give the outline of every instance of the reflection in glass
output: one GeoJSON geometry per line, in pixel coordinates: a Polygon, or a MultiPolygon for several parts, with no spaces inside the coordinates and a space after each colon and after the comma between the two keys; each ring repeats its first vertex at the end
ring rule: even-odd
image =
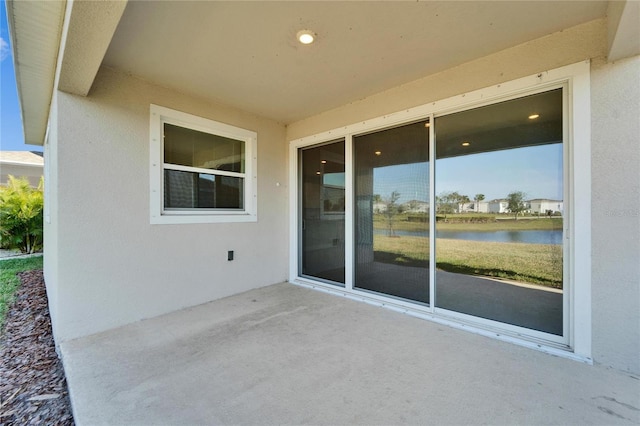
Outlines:
{"type": "Polygon", "coordinates": [[[429,130],[424,121],[354,137],[353,147],[355,170],[355,287],[418,302],[429,303],[429,279],[428,274],[429,252],[429,182],[429,130]]]}
{"type": "Polygon", "coordinates": [[[339,141],[317,147],[300,150],[301,160],[302,192],[301,196],[302,252],[300,269],[303,275],[319,278],[344,285],[345,280],[345,141],[339,141]]]}
{"type": "Polygon", "coordinates": [[[563,199],[563,134],[562,89],[547,92],[441,117],[435,119],[436,145],[436,307],[558,335],[563,335],[563,257],[562,238],[564,206],[563,199]]]}
{"type": "Polygon", "coordinates": [[[169,209],[173,208],[180,209],[198,208],[237,209],[243,209],[244,192],[243,178],[189,172],[165,169],[164,174],[165,179],[164,192],[164,208],[169,209]]]}
{"type": "Polygon", "coordinates": [[[245,172],[245,147],[244,142],[208,133],[164,123],[164,163],[207,169],[241,173],[245,172]]]}

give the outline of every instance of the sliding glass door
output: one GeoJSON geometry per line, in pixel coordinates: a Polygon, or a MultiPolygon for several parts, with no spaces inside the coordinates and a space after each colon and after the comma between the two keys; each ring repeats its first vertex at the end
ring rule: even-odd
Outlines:
{"type": "Polygon", "coordinates": [[[300,270],[302,275],[321,279],[336,284],[344,285],[345,281],[345,141],[341,140],[319,146],[301,150],[299,160],[301,175],[301,192],[300,233],[301,243],[300,270]]]}
{"type": "Polygon", "coordinates": [[[378,129],[353,131],[340,140],[298,149],[299,191],[299,276],[344,287],[346,291],[408,306],[433,314],[566,344],[568,340],[568,301],[566,288],[565,181],[566,134],[564,88],[556,86],[546,91],[464,110],[430,115],[378,129]]]}
{"type": "Polygon", "coordinates": [[[435,118],[436,150],[435,172],[436,212],[436,307],[556,335],[563,335],[563,224],[564,220],[563,117],[562,88],[551,91],[435,118]]]}
{"type": "Polygon", "coordinates": [[[355,187],[355,275],[354,286],[359,289],[380,293],[425,304],[429,304],[429,183],[429,123],[425,119],[418,122],[354,137],[353,142],[355,187]]]}

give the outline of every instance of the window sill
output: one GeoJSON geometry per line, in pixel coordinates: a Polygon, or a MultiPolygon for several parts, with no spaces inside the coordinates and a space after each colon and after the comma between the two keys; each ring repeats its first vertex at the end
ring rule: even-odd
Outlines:
{"type": "Polygon", "coordinates": [[[223,213],[213,214],[208,212],[201,214],[194,213],[190,214],[172,214],[152,215],[150,222],[152,225],[161,224],[192,224],[215,223],[238,223],[257,222],[257,215],[244,212],[240,213],[223,213]]]}

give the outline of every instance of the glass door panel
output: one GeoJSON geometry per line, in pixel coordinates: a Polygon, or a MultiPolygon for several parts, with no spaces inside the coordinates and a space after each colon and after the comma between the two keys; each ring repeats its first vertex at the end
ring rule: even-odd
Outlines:
{"type": "Polygon", "coordinates": [[[353,137],[355,200],[355,278],[354,287],[422,303],[429,303],[429,124],[424,121],[359,136],[353,137]]]}
{"type": "Polygon", "coordinates": [[[343,140],[324,145],[300,150],[301,190],[301,252],[299,269],[302,275],[321,279],[333,283],[345,284],[345,142],[343,140]]]}
{"type": "Polygon", "coordinates": [[[563,185],[563,112],[562,89],[551,91],[436,118],[435,123],[436,145],[435,179],[436,207],[436,307],[557,335],[563,335],[563,222],[564,218],[563,185]]]}

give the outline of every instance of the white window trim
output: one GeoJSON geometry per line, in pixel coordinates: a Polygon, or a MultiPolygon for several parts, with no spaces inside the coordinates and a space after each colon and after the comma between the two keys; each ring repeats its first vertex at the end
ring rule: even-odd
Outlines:
{"type": "MultiPolygon", "coordinates": [[[[239,222],[257,222],[257,133],[255,132],[152,104],[150,104],[150,224],[159,224],[220,223],[239,222]],[[245,142],[244,203],[244,210],[207,209],[179,210],[169,210],[165,211],[163,202],[164,186],[164,165],[162,135],[164,122],[245,142]]],[[[238,176],[238,173],[216,172],[215,175],[229,175],[238,176]]],[[[178,166],[169,166],[172,170],[178,166]]],[[[204,173],[211,173],[207,169],[204,173]]]]}
{"type": "MultiPolygon", "coordinates": [[[[592,364],[591,314],[591,166],[590,60],[577,63],[416,107],[291,141],[289,158],[290,172],[290,282],[373,304],[513,343],[592,364]],[[559,345],[543,338],[539,340],[531,333],[526,337],[519,337],[517,332],[505,333],[509,327],[493,330],[475,318],[465,322],[461,315],[451,318],[438,312],[433,306],[423,309],[414,304],[356,290],[349,282],[349,273],[344,289],[312,280],[301,278],[298,269],[299,244],[298,235],[298,172],[297,152],[299,148],[342,138],[349,142],[353,135],[391,127],[416,120],[468,109],[526,95],[536,91],[559,85],[566,87],[567,95],[562,97],[568,101],[565,115],[567,132],[565,200],[570,209],[565,231],[570,254],[566,262],[568,290],[568,331],[567,345],[559,345]]],[[[347,184],[345,235],[353,235],[353,223],[348,219],[353,215],[352,198],[347,184]]],[[[350,144],[346,144],[347,165],[351,161],[350,144]]],[[[346,244],[346,255],[350,257],[353,250],[352,244],[346,244]]],[[[346,267],[348,271],[351,262],[347,261],[346,267]]]]}

